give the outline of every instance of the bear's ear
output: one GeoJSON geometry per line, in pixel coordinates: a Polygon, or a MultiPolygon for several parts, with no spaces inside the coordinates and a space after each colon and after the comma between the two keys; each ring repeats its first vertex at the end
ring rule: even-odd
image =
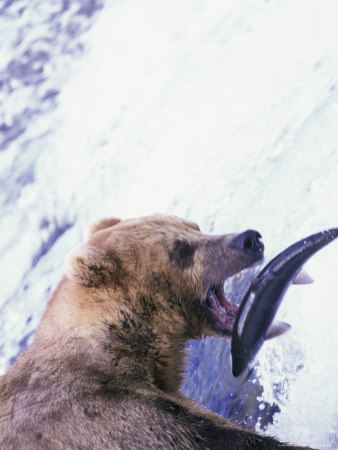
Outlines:
{"type": "Polygon", "coordinates": [[[73,250],[67,255],[65,263],[65,274],[72,280],[87,287],[103,286],[112,281],[116,267],[116,262],[112,256],[108,256],[104,251],[88,245],[83,246],[73,250]]]}
{"type": "Polygon", "coordinates": [[[91,224],[85,232],[84,235],[84,241],[87,242],[90,237],[97,232],[102,230],[113,226],[117,224],[122,220],[118,218],[103,218],[98,220],[91,224]]]}

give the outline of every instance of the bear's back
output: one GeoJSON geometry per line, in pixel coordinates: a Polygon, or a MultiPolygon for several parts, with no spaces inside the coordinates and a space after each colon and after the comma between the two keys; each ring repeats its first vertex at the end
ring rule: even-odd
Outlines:
{"type": "Polygon", "coordinates": [[[90,394],[82,393],[63,398],[53,398],[45,399],[40,403],[36,398],[35,402],[21,409],[17,409],[5,419],[0,427],[4,433],[0,439],[0,449],[10,450],[19,448],[32,449],[109,449],[181,449],[218,448],[216,441],[209,447],[203,437],[203,431],[208,425],[208,418],[193,414],[186,406],[150,391],[141,389],[134,390],[106,387],[90,394]]]}

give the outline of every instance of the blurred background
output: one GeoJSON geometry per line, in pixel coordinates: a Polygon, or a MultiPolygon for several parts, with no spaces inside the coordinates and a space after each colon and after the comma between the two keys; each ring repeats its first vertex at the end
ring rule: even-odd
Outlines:
{"type": "MultiPolygon", "coordinates": [[[[266,261],[297,240],[322,229],[338,226],[338,3],[334,0],[240,0],[105,0],[1,0],[0,11],[0,373],[4,373],[19,353],[30,343],[51,291],[61,278],[65,253],[81,242],[83,230],[92,221],[105,215],[125,218],[160,212],[178,215],[197,222],[205,233],[239,232],[253,227],[261,232],[266,248],[266,261]]],[[[264,345],[248,378],[237,380],[231,376],[229,342],[210,338],[188,344],[189,359],[183,393],[239,424],[291,442],[328,450],[338,448],[338,352],[338,277],[338,242],[334,242],[310,260],[306,267],[316,283],[306,286],[291,286],[276,317],[293,325],[287,334],[264,345]]],[[[239,303],[254,274],[249,272],[240,279],[234,278],[225,284],[229,300],[239,303]]]]}

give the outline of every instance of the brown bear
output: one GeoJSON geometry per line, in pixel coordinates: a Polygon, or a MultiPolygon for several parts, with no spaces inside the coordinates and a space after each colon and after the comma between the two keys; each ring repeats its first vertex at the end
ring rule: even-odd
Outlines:
{"type": "Polygon", "coordinates": [[[101,220],[91,227],[85,244],[69,254],[64,276],[52,295],[36,332],[33,344],[20,355],[15,363],[0,380],[0,449],[265,449],[296,448],[235,426],[223,418],[202,408],[179,392],[184,366],[184,350],[187,339],[209,335],[230,337],[237,308],[226,300],[223,287],[224,279],[262,259],[263,245],[258,232],[250,230],[243,233],[214,236],[202,234],[196,224],[172,216],[155,215],[138,219],[122,220],[111,218],[101,220]]]}

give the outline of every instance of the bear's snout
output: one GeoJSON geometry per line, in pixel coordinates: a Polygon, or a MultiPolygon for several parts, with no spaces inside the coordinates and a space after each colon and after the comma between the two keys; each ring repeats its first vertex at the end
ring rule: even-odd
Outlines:
{"type": "Polygon", "coordinates": [[[231,247],[244,252],[253,256],[257,255],[258,260],[262,257],[264,250],[264,245],[261,239],[262,237],[258,231],[254,230],[248,230],[236,236],[232,241],[230,245],[231,247]]]}

